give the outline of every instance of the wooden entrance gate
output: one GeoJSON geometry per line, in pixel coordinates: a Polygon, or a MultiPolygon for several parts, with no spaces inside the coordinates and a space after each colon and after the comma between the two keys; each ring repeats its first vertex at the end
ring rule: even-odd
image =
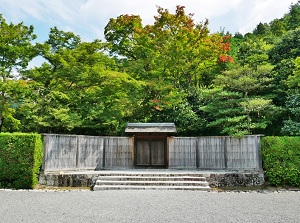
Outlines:
{"type": "Polygon", "coordinates": [[[143,139],[137,139],[135,149],[136,147],[135,156],[135,162],[136,166],[145,167],[165,167],[166,165],[166,140],[155,140],[147,139],[149,140],[143,139]]]}
{"type": "Polygon", "coordinates": [[[135,167],[143,167],[149,168],[147,167],[168,168],[167,151],[167,137],[171,134],[176,134],[176,128],[174,123],[127,123],[125,131],[128,134],[134,137],[135,141],[134,157],[134,161],[135,167]]]}

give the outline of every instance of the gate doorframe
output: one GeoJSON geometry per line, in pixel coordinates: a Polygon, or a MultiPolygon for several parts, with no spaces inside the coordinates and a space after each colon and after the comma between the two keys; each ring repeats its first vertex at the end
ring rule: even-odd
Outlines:
{"type": "Polygon", "coordinates": [[[142,133],[144,134],[140,134],[134,135],[134,154],[133,152],[134,160],[134,166],[137,168],[167,168],[168,166],[168,151],[167,138],[167,134],[160,134],[146,133],[142,133]],[[164,164],[162,165],[153,165],[151,162],[151,142],[153,141],[163,141],[164,145],[164,164]],[[149,160],[150,158],[150,164],[148,165],[141,165],[137,164],[137,141],[146,141],[150,143],[150,155],[149,160]]]}
{"type": "MultiPolygon", "coordinates": [[[[149,141],[154,140],[160,140],[164,141],[164,165],[162,166],[158,166],[161,167],[168,168],[169,164],[169,159],[168,136],[171,136],[177,133],[175,124],[173,123],[127,123],[126,130],[125,128],[125,133],[134,137],[133,161],[135,167],[140,167],[138,166],[137,165],[137,141],[140,140],[145,140],[149,141]]],[[[154,166],[149,166],[152,167],[154,166]]]]}

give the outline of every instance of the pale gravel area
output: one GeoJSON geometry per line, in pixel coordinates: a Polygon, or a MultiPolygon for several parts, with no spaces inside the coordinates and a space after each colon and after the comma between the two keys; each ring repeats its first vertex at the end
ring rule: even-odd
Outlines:
{"type": "Polygon", "coordinates": [[[190,191],[155,191],[151,190],[91,191],[86,190],[74,191],[60,191],[40,190],[24,191],[0,190],[0,222],[6,223],[31,222],[64,223],[119,222],[173,222],[245,222],[249,223],[254,222],[300,222],[300,192],[289,191],[271,192],[265,191],[259,192],[212,192],[190,191]]]}

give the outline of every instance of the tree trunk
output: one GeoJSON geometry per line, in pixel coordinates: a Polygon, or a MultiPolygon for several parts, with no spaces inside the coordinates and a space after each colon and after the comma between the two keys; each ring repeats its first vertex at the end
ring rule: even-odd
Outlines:
{"type": "Polygon", "coordinates": [[[0,134],[2,132],[2,128],[4,120],[4,119],[1,115],[0,120],[0,134]]]}

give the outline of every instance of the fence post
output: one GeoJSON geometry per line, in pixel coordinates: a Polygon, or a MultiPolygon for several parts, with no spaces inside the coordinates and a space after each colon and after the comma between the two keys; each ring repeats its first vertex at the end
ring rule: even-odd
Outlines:
{"type": "Polygon", "coordinates": [[[260,144],[261,140],[261,136],[263,135],[259,135],[257,136],[256,137],[256,142],[257,154],[257,158],[259,169],[260,170],[262,170],[263,166],[262,168],[262,164],[261,149],[261,142],[260,144]]]}
{"type": "Polygon", "coordinates": [[[79,163],[79,142],[80,144],[79,137],[81,136],[76,136],[77,140],[75,141],[77,141],[76,152],[76,169],[78,169],[79,163]]]}
{"type": "Polygon", "coordinates": [[[199,143],[199,138],[197,138],[196,141],[196,168],[199,168],[200,166],[200,158],[199,143]]]}
{"type": "Polygon", "coordinates": [[[227,151],[227,137],[224,137],[223,140],[224,154],[224,165],[226,170],[228,166],[227,161],[228,163],[228,158],[227,154],[228,156],[227,151]]]}

